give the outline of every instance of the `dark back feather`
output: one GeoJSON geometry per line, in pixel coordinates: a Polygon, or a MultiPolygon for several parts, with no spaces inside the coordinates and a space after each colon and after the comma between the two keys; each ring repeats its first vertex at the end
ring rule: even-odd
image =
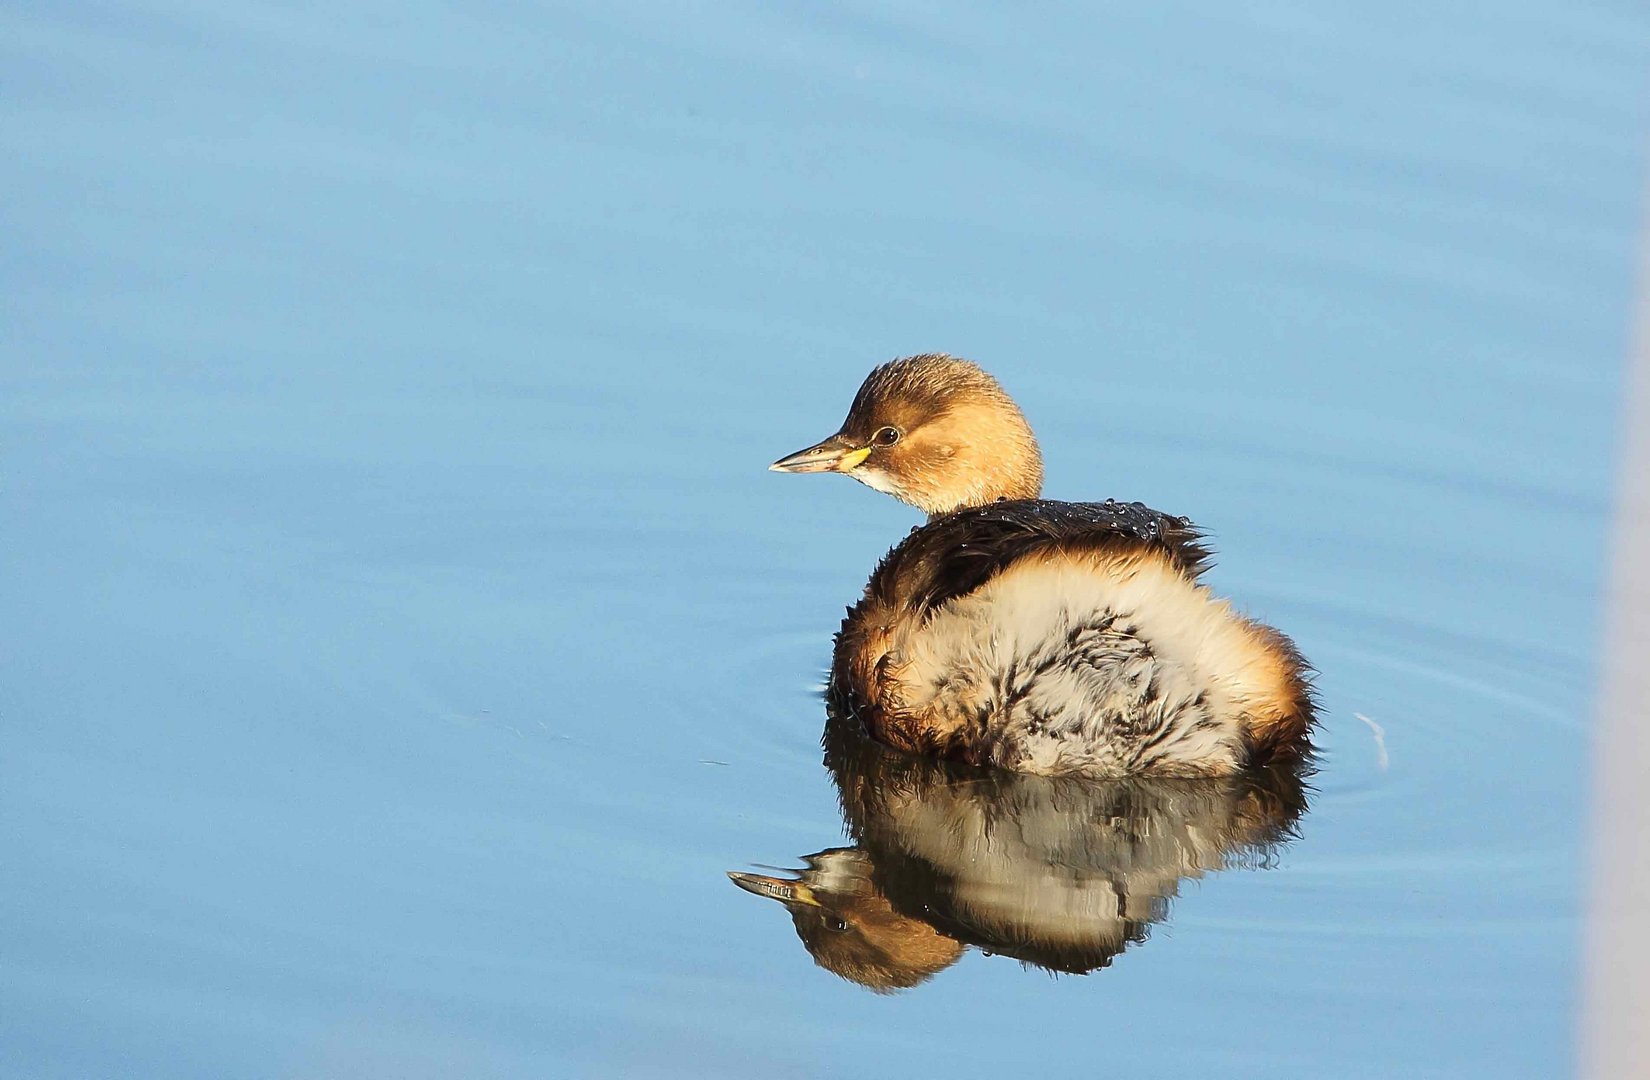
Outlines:
{"type": "Polygon", "coordinates": [[[1185,518],[1163,514],[1137,502],[1078,503],[1047,500],[1012,500],[965,509],[932,520],[914,530],[882,560],[867,586],[867,598],[925,615],[951,599],[973,592],[1018,558],[1045,548],[1083,549],[1125,545],[1142,545],[1159,550],[1191,579],[1205,571],[1210,555],[1199,530],[1185,518]]]}

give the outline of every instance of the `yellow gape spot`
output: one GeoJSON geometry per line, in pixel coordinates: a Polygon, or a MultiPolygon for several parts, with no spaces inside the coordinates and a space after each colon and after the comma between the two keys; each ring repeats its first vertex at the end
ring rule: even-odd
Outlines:
{"type": "Polygon", "coordinates": [[[861,464],[871,453],[871,447],[866,447],[850,451],[841,458],[838,464],[839,471],[846,472],[851,470],[861,464]]]}

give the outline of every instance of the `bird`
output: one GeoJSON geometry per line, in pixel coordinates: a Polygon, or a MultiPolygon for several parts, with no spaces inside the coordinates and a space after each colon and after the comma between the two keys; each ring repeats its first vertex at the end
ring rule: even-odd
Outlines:
{"type": "Polygon", "coordinates": [[[927,352],[878,365],[865,379],[836,433],[769,466],[782,473],[841,473],[928,514],[879,564],[836,635],[827,695],[878,741],[907,752],[1043,775],[1191,777],[1227,775],[1279,759],[1309,755],[1314,706],[1311,667],[1287,635],[1239,613],[1200,581],[1211,557],[1202,532],[1188,520],[1132,502],[1067,502],[1042,498],[1043,456],[1026,417],[996,379],[970,360],[927,352]]]}

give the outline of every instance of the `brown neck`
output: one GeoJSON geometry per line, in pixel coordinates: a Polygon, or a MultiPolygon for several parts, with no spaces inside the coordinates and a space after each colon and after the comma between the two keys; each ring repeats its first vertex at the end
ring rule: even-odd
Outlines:
{"type": "Polygon", "coordinates": [[[1021,476],[1008,480],[993,482],[983,479],[978,483],[937,493],[919,502],[914,499],[909,500],[927,513],[930,520],[961,510],[985,505],[1004,500],[1035,499],[1041,496],[1040,476],[1035,478],[1021,476]]]}
{"type": "Polygon", "coordinates": [[[1032,499],[1040,497],[1042,485],[1042,463],[1037,441],[1016,411],[1012,415],[1012,422],[967,425],[968,439],[937,440],[919,467],[905,477],[899,497],[928,513],[931,518],[963,509],[1007,499],[1032,499]]]}

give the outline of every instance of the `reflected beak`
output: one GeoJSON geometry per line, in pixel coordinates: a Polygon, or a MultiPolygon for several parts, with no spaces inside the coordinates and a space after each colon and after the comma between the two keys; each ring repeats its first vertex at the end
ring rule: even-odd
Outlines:
{"type": "Polygon", "coordinates": [[[756,895],[779,901],[788,905],[799,904],[816,907],[821,906],[808,886],[799,881],[748,873],[729,871],[728,876],[737,886],[756,895]]]}
{"type": "Polygon", "coordinates": [[[837,472],[847,473],[863,462],[870,453],[870,447],[856,447],[853,441],[838,432],[819,444],[780,459],[770,466],[771,471],[795,473],[837,472]]]}

